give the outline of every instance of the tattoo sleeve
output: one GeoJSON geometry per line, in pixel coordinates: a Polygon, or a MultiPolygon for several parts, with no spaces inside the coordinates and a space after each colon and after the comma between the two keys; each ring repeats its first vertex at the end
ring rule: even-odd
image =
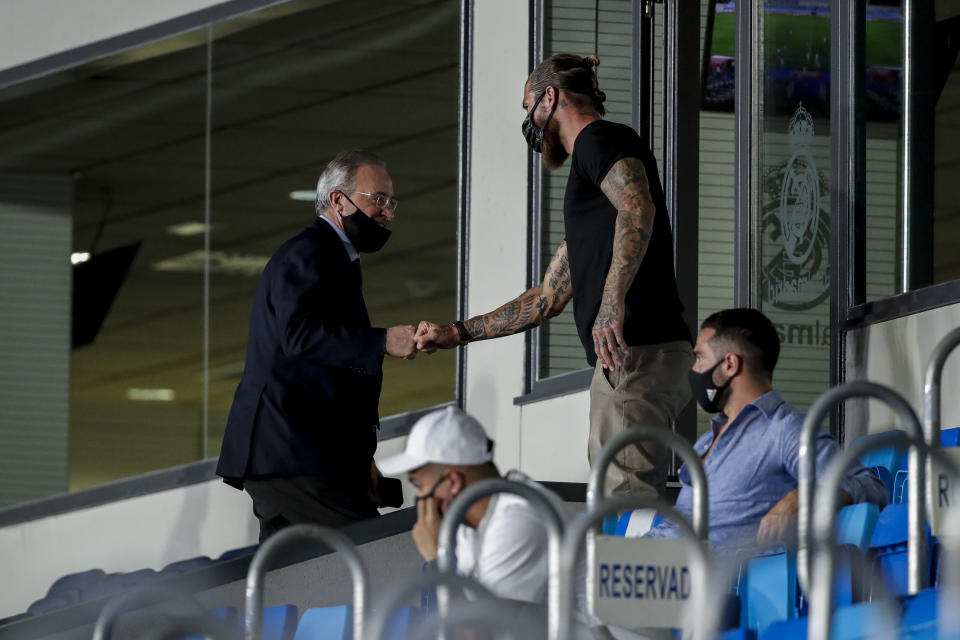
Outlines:
{"type": "Polygon", "coordinates": [[[560,313],[572,295],[569,265],[567,255],[566,242],[563,242],[550,262],[540,286],[530,288],[518,297],[489,313],[471,318],[463,322],[470,342],[480,340],[515,334],[540,325],[548,319],[560,313]]]}
{"type": "Polygon", "coordinates": [[[612,259],[604,288],[603,299],[605,303],[622,300],[633,281],[645,254],[651,237],[656,209],[650,194],[648,179],[642,162],[635,158],[624,158],[615,163],[602,182],[601,189],[617,209],[612,259]]]}

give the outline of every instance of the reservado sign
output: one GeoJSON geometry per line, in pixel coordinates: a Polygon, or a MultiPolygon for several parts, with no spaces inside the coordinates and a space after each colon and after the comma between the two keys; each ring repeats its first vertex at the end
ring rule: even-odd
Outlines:
{"type": "Polygon", "coordinates": [[[605,623],[629,628],[646,627],[670,628],[682,626],[686,604],[691,595],[693,576],[690,569],[688,545],[683,540],[651,538],[627,538],[616,536],[596,536],[592,553],[592,565],[588,573],[588,603],[591,613],[605,623]]]}

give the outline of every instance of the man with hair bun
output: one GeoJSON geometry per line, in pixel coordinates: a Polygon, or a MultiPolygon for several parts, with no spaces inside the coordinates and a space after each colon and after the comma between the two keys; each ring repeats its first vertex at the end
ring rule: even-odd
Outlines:
{"type": "MultiPolygon", "coordinates": [[[[544,166],[553,170],[572,157],[564,201],[565,237],[544,273],[543,281],[492,312],[443,326],[423,320],[417,330],[418,348],[427,352],[528,330],[559,314],[572,298],[575,322],[589,364],[595,368],[590,390],[590,428],[587,450],[591,464],[602,446],[619,432],[634,425],[658,425],[667,430],[691,397],[686,375],[693,361],[690,333],[682,318],[683,307],[677,291],[670,222],[654,156],[647,145],[631,127],[603,120],[605,94],[599,87],[596,72],[598,57],[561,54],[545,59],[530,75],[524,86],[522,132],[530,148],[541,154],[544,166]]],[[[669,452],[652,442],[623,449],[608,469],[607,489],[615,494],[663,494],[669,452]]]]}

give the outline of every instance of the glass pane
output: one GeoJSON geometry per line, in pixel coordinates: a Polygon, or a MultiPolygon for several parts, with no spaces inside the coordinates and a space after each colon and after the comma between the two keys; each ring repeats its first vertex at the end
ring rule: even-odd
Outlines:
{"type": "MultiPolygon", "coordinates": [[[[291,2],[219,25],[215,27],[212,202],[212,242],[210,456],[217,453],[231,402],[243,369],[250,313],[262,268],[283,242],[314,222],[315,184],[325,165],[341,149],[368,148],[384,157],[400,200],[392,237],[381,252],[362,255],[364,293],[373,326],[415,324],[422,319],[449,322],[455,319],[457,282],[457,157],[459,34],[459,9],[456,0],[425,4],[396,4],[367,0],[345,3],[291,2]]],[[[455,352],[450,349],[409,362],[386,358],[379,415],[384,416],[454,400],[455,352]]]]}
{"type": "MultiPolygon", "coordinates": [[[[73,188],[63,208],[72,224],[72,249],[78,256],[73,272],[73,333],[80,343],[69,353],[70,335],[50,336],[50,344],[61,345],[69,365],[69,426],[60,437],[69,450],[64,462],[67,481],[59,490],[74,490],[144,472],[197,460],[202,457],[202,286],[198,270],[177,268],[177,264],[197,263],[203,245],[202,236],[186,234],[179,225],[202,218],[204,189],[205,35],[204,31],[170,39],[5,90],[0,97],[0,125],[5,142],[0,147],[0,171],[47,178],[60,177],[73,188]]],[[[53,274],[37,271],[35,292],[44,296],[53,274]]],[[[35,451],[39,466],[61,464],[35,451]]],[[[0,430],[19,428],[18,419],[0,425],[0,430]]],[[[66,277],[70,278],[68,255],[62,256],[66,277]]]]}
{"type": "MultiPolygon", "coordinates": [[[[734,94],[735,84],[735,3],[726,1],[705,0],[702,4],[701,24],[704,34],[702,47],[706,50],[706,70],[700,120],[699,250],[698,255],[698,323],[714,312],[734,306],[734,262],[735,212],[734,208],[735,144],[734,94]]],[[[697,410],[698,436],[709,428],[710,414],[697,410]]]]}
{"type": "Polygon", "coordinates": [[[830,29],[830,0],[812,0],[794,8],[772,0],[763,3],[758,71],[762,80],[759,129],[760,133],[758,192],[759,209],[755,229],[758,256],[755,286],[761,309],[772,319],[780,334],[782,349],[774,384],[791,404],[803,410],[829,386],[829,309],[830,107],[829,101],[830,29]]]}
{"type": "MultiPolygon", "coordinates": [[[[956,251],[960,243],[960,169],[960,60],[954,47],[953,60],[940,48],[937,53],[940,58],[935,66],[946,70],[945,77],[935,78],[935,91],[943,81],[941,91],[935,105],[934,138],[935,142],[934,177],[934,283],[960,279],[960,252],[956,251]]],[[[960,35],[960,7],[954,5],[952,17],[944,16],[936,26],[936,43],[942,43],[945,39],[943,34],[951,23],[953,43],[960,35]]]]}
{"type": "Polygon", "coordinates": [[[956,250],[960,237],[960,183],[957,179],[957,133],[960,129],[960,74],[956,49],[952,44],[958,36],[958,10],[939,5],[933,20],[925,21],[923,11],[915,22],[915,39],[929,43],[932,73],[920,60],[915,66],[914,92],[933,96],[932,110],[914,124],[913,139],[917,148],[924,147],[922,167],[933,167],[932,185],[923,173],[915,176],[912,187],[919,202],[928,203],[909,212],[910,226],[904,230],[902,221],[904,124],[903,119],[903,27],[902,2],[891,0],[886,6],[868,5],[867,16],[865,108],[867,135],[867,195],[866,301],[885,298],[902,293],[904,246],[911,245],[910,261],[919,272],[912,276],[912,289],[960,279],[960,262],[956,250]]]}
{"type": "Polygon", "coordinates": [[[890,297],[898,293],[899,252],[898,241],[898,212],[900,208],[901,156],[900,129],[902,125],[902,10],[899,2],[892,2],[889,6],[867,5],[866,22],[864,100],[866,147],[866,183],[865,187],[866,207],[866,234],[865,301],[859,291],[855,303],[890,297]]]}
{"type": "MultiPolygon", "coordinates": [[[[632,86],[633,55],[632,8],[631,0],[599,0],[599,5],[593,0],[551,0],[545,3],[544,34],[544,58],[564,52],[586,57],[596,52],[602,63],[597,69],[599,85],[607,97],[605,119],[632,125],[633,111],[632,86]]],[[[588,367],[573,319],[573,305],[569,304],[564,311],[539,328],[539,379],[588,367]]],[[[563,201],[570,164],[566,163],[554,171],[542,170],[540,258],[541,256],[541,275],[564,238],[563,201]]]]}

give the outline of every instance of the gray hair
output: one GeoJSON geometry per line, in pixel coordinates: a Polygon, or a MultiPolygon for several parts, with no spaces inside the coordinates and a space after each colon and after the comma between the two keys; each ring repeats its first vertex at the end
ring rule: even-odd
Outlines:
{"type": "Polygon", "coordinates": [[[386,169],[386,162],[379,156],[372,152],[360,149],[353,149],[340,152],[329,162],[318,180],[316,192],[316,200],[315,209],[318,216],[328,209],[331,205],[329,193],[334,190],[342,188],[352,188],[357,170],[362,166],[371,165],[386,169]]]}

